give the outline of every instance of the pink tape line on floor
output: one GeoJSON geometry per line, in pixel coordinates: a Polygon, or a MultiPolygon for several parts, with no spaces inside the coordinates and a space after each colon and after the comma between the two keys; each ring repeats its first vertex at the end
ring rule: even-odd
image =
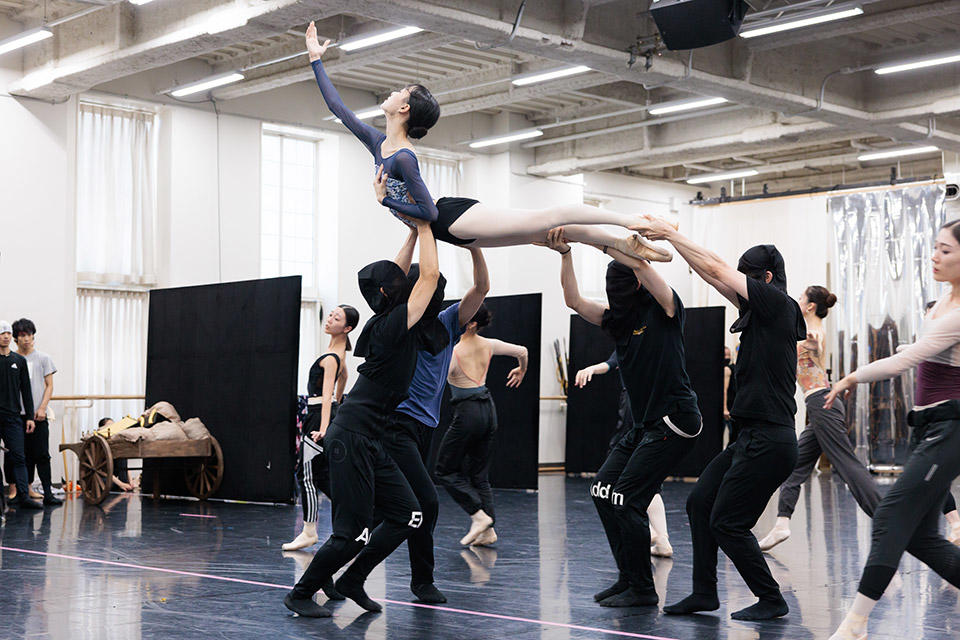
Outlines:
{"type": "MultiPolygon", "coordinates": [[[[614,630],[534,619],[433,605],[383,599],[379,601],[389,604],[429,609],[453,613],[491,618],[585,631],[595,632],[619,636],[649,640],[677,640],[671,638],[614,630]]],[[[0,550],[35,555],[128,568],[159,572],[273,588],[290,589],[293,585],[284,585],[192,572],[90,558],[47,552],[0,546],[0,550]]]]}

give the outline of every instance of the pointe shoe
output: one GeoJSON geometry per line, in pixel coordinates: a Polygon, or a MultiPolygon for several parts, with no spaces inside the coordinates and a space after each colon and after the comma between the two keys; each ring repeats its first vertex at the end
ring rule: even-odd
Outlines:
{"type": "Polygon", "coordinates": [[[16,486],[14,485],[9,485],[8,487],[7,494],[7,498],[8,500],[12,500],[16,497],[17,493],[16,486]]]}
{"type": "Polygon", "coordinates": [[[785,529],[774,527],[763,539],[759,541],[759,546],[762,551],[768,551],[786,540],[790,537],[791,533],[789,529],[785,529]]]}
{"type": "Polygon", "coordinates": [[[829,640],[867,640],[868,637],[866,632],[861,635],[856,635],[845,628],[842,626],[831,636],[829,640]]]}
{"type": "Polygon", "coordinates": [[[283,544],[281,548],[284,551],[290,551],[307,548],[318,543],[318,536],[314,535],[311,536],[309,533],[304,531],[299,534],[293,541],[283,544]]]}
{"type": "Polygon", "coordinates": [[[460,540],[460,544],[464,546],[469,546],[480,534],[493,525],[494,520],[481,509],[471,515],[471,526],[467,534],[460,540]]]}
{"type": "Polygon", "coordinates": [[[667,558],[671,558],[673,554],[672,546],[668,540],[660,541],[658,539],[658,542],[651,545],[650,552],[651,556],[667,558]]]}
{"type": "Polygon", "coordinates": [[[28,491],[29,498],[35,500],[39,500],[43,498],[44,496],[31,488],[28,491]]]}
{"type": "Polygon", "coordinates": [[[471,544],[471,546],[488,546],[497,543],[498,537],[492,526],[478,535],[471,544]]]}
{"type": "Polygon", "coordinates": [[[672,260],[673,256],[672,252],[654,245],[637,234],[624,238],[618,238],[615,242],[613,248],[629,256],[644,260],[655,262],[668,262],[672,260]]]}
{"type": "Polygon", "coordinates": [[[651,525],[649,529],[650,531],[650,540],[651,546],[656,545],[658,538],[658,536],[656,532],[651,525]]]}

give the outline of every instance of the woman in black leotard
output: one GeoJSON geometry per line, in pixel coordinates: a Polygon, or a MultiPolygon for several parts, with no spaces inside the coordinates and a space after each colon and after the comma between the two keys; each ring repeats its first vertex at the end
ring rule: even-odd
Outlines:
{"type": "Polygon", "coordinates": [[[322,439],[339,406],[347,380],[347,370],[343,365],[350,346],[348,335],[359,323],[359,313],[354,307],[345,304],[334,308],[328,316],[324,324],[324,332],[331,337],[326,351],[311,366],[308,378],[307,418],[303,422],[301,438],[300,462],[297,475],[300,488],[303,513],[303,531],[292,541],[281,546],[285,552],[312,546],[318,542],[317,527],[319,502],[318,492],[330,496],[328,465],[322,444],[322,439]]]}
{"type": "Polygon", "coordinates": [[[311,23],[306,34],[306,45],[317,82],[328,107],[366,147],[373,157],[378,170],[377,200],[395,214],[430,221],[435,238],[452,244],[473,247],[493,247],[521,245],[544,241],[550,228],[564,225],[568,240],[615,248],[630,256],[659,261],[669,261],[673,254],[648,243],[636,234],[618,237],[594,225],[616,225],[629,229],[642,223],[641,216],[618,213],[581,204],[559,206],[536,210],[521,210],[490,206],[465,198],[441,198],[435,203],[421,177],[417,157],[410,140],[423,138],[440,117],[440,107],[428,90],[420,84],[410,85],[392,93],[380,106],[386,119],[386,134],[360,120],[344,104],[325,71],[321,59],[331,41],[319,44],[315,24],[311,23]]]}

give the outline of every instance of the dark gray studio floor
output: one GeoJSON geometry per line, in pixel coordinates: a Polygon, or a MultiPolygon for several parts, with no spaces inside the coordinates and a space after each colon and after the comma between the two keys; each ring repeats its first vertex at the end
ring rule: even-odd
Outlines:
{"type": "MultiPolygon", "coordinates": [[[[292,585],[310,554],[284,558],[279,548],[299,526],[300,510],[294,507],[150,500],[128,495],[112,495],[99,507],[88,507],[75,498],[61,508],[40,513],[8,512],[6,525],[0,531],[0,638],[124,639],[205,637],[234,640],[279,638],[534,639],[653,637],[663,639],[783,639],[828,638],[853,594],[869,544],[870,521],[857,509],[846,488],[829,474],[814,479],[804,491],[794,519],[794,536],[768,557],[773,571],[784,588],[792,612],[783,620],[761,624],[734,623],[728,613],[753,601],[729,562],[721,560],[721,610],[715,614],[676,619],[653,609],[611,610],[594,605],[591,594],[615,579],[613,565],[588,493],[588,480],[541,476],[539,493],[497,491],[499,543],[495,549],[463,550],[457,543],[468,520],[444,494],[437,534],[437,583],[450,599],[446,608],[411,607],[405,547],[372,574],[368,589],[373,597],[390,599],[383,614],[365,614],[352,603],[338,605],[333,620],[295,619],[282,605],[283,586],[292,585]]],[[[910,557],[902,563],[901,579],[888,592],[871,621],[870,640],[960,638],[958,592],[910,557]]],[[[670,482],[663,488],[675,559],[656,561],[658,591],[671,602],[686,594],[690,584],[690,539],[683,503],[692,485],[670,482]]],[[[763,533],[772,524],[775,514],[772,503],[756,531],[763,533]]],[[[329,503],[323,502],[320,522],[329,518],[329,503]]]]}

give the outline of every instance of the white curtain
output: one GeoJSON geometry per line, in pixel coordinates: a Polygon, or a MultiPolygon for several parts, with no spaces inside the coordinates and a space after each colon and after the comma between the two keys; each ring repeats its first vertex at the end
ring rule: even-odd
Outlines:
{"type": "Polygon", "coordinates": [[[155,114],[136,110],[81,103],[78,134],[77,191],[77,269],[79,282],[126,284],[155,284],[156,196],[157,159],[155,114]]]}
{"type": "Polygon", "coordinates": [[[320,321],[319,314],[322,307],[321,303],[314,301],[302,301],[300,316],[300,337],[298,367],[298,380],[297,393],[305,395],[307,391],[307,386],[309,369],[326,345],[322,341],[320,333],[320,321]]]}
{"type": "MultiPolygon", "coordinates": [[[[433,198],[438,199],[445,197],[458,197],[460,192],[462,173],[460,160],[451,159],[419,153],[418,158],[421,175],[433,198]]],[[[460,248],[445,242],[438,242],[438,256],[442,273],[447,279],[445,298],[460,298],[472,284],[472,263],[468,252],[460,248]]]]}
{"type": "MultiPolygon", "coordinates": [[[[78,395],[142,395],[145,391],[146,349],[148,306],[148,292],[143,292],[78,289],[76,314],[76,378],[74,391],[78,395]]],[[[80,409],[78,413],[80,431],[94,430],[100,418],[111,417],[115,420],[127,414],[136,416],[143,412],[144,400],[110,400],[106,401],[94,401],[91,408],[80,409]]]]}

